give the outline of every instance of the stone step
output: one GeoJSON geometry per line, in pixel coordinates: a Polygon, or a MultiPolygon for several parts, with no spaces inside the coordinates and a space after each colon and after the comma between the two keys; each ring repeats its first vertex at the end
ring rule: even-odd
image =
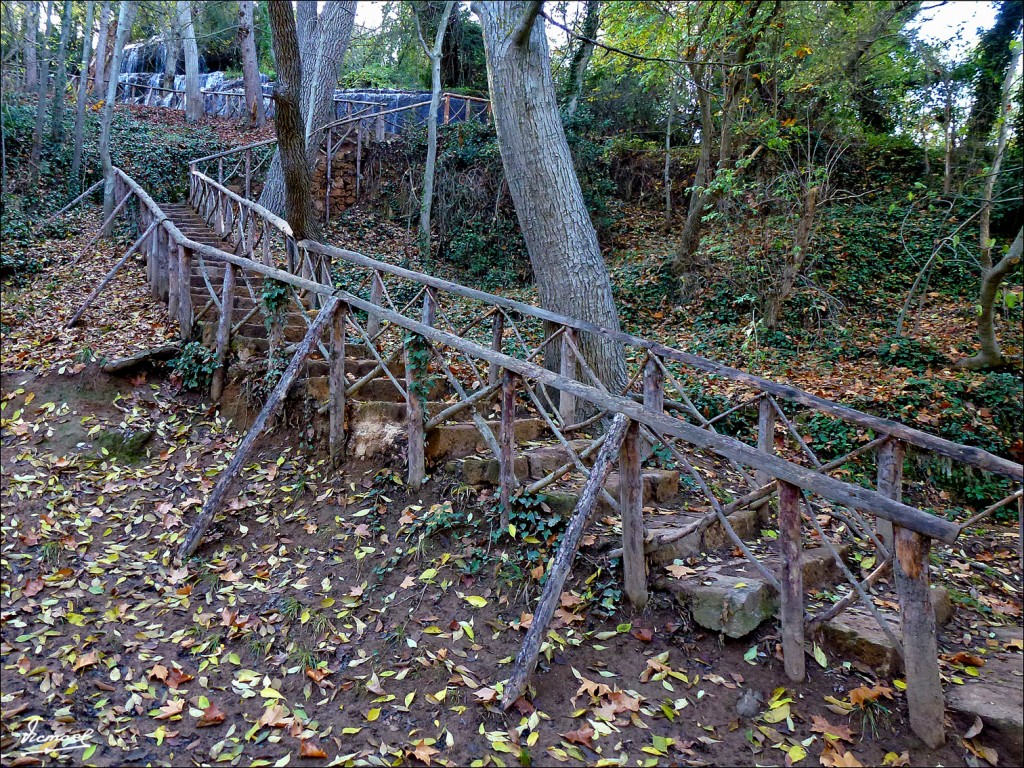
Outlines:
{"type": "MultiPolygon", "coordinates": [[[[673,594],[679,603],[688,608],[695,622],[705,628],[733,638],[743,637],[775,615],[779,604],[776,589],[744,558],[730,563],[713,566],[685,578],[659,576],[654,579],[654,587],[673,594]]],[[[840,572],[828,548],[821,547],[802,551],[802,564],[805,590],[819,589],[834,584],[840,572]]],[[[780,570],[781,564],[777,556],[761,559],[776,575],[780,570]]],[[[845,557],[849,548],[843,548],[839,553],[845,557]]]]}
{"type": "MultiPolygon", "coordinates": [[[[385,377],[373,379],[362,387],[352,396],[352,400],[387,403],[404,403],[404,398],[391,381],[385,377]]],[[[311,374],[306,380],[306,389],[309,396],[321,403],[325,403],[329,400],[330,390],[329,380],[326,375],[315,376],[311,374]]],[[[437,403],[447,396],[447,388],[437,383],[428,394],[428,403],[432,402],[437,403]]],[[[431,411],[440,410],[441,405],[429,407],[431,411]]],[[[399,379],[400,383],[404,384],[403,380],[399,379]]],[[[350,379],[349,384],[354,382],[350,379]]]]}
{"type": "MultiPolygon", "coordinates": [[[[858,606],[853,606],[821,626],[822,646],[837,655],[857,660],[866,665],[875,669],[878,674],[885,676],[900,674],[903,666],[899,655],[872,615],[865,609],[858,606]]],[[[954,609],[948,593],[944,587],[933,585],[930,597],[939,630],[952,619],[954,609]]],[[[887,608],[879,608],[881,613],[896,637],[900,637],[899,618],[895,611],[887,608]]],[[[896,600],[895,595],[890,598],[896,600]]]]}
{"type": "MultiPolygon", "coordinates": [[[[541,479],[562,466],[570,460],[568,454],[561,445],[536,447],[524,451],[515,457],[515,469],[517,477],[521,480],[528,478],[534,480],[541,479]]],[[[491,458],[468,457],[462,461],[460,466],[451,466],[452,472],[460,472],[465,483],[472,486],[489,485],[498,485],[499,464],[497,459],[491,458]]],[[[577,455],[591,445],[591,441],[583,439],[570,440],[570,445],[577,455]]],[[[586,466],[592,466],[596,453],[581,461],[586,466]]]]}

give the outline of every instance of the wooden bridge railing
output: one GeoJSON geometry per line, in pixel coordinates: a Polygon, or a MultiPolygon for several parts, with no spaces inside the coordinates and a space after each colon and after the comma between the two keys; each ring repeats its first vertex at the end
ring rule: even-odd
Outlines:
{"type": "MultiPolygon", "coordinates": [[[[311,241],[293,242],[288,224],[197,170],[191,174],[190,202],[226,241],[222,250],[189,240],[135,181],[118,169],[117,182],[126,199],[135,198],[154,295],[167,301],[184,339],[190,337],[197,317],[216,308],[218,375],[222,383],[231,335],[240,325],[230,311],[237,279],[247,282],[257,308],[256,280],[272,279],[287,287],[287,302],[297,307],[311,330],[297,352],[317,354],[329,361],[329,446],[335,459],[345,452],[345,401],[375,377],[389,381],[407,403],[408,483],[418,488],[426,473],[425,440],[431,429],[457,417],[471,419],[500,465],[501,527],[507,528],[509,509],[517,493],[534,494],[571,475],[594,479],[588,460],[602,450],[609,436],[590,437],[582,449],[568,437],[589,434],[603,417],[626,419],[626,435],[619,451],[620,499],[612,499],[601,483],[589,483],[594,496],[618,507],[621,518],[622,556],[626,596],[638,608],[647,601],[647,548],[718,525],[780,594],[783,647],[787,673],[795,680],[804,678],[804,633],[860,599],[905,658],[912,726],[927,744],[942,743],[943,715],[935,621],[930,602],[928,554],[932,539],[951,544],[968,524],[1021,497],[1018,490],[961,524],[908,504],[902,479],[903,455],[909,449],[932,454],[1021,483],[1024,468],[1013,462],[663,345],[311,241]],[[640,456],[653,450],[689,476],[695,507],[701,502],[708,512],[687,527],[670,531],[644,529],[640,456]],[[850,585],[847,595],[818,615],[806,615],[800,559],[805,524],[829,550],[850,585]],[[566,452],[567,463],[528,486],[514,476],[515,420],[528,411],[540,416],[566,452]],[[735,512],[777,496],[781,572],[770,570],[734,531],[730,518],[735,512]],[[861,444],[837,457],[820,456],[803,436],[796,409],[823,415],[863,432],[861,444]],[[625,387],[610,392],[590,368],[584,349],[596,337],[622,346],[629,365],[625,387]],[[879,566],[863,580],[852,574],[818,515],[841,521],[834,534],[872,542],[879,552],[879,566]],[[890,567],[894,570],[902,621],[899,638],[874,605],[869,589],[890,567]],[[364,344],[377,368],[351,384],[345,376],[345,340],[364,344]],[[188,289],[194,259],[198,259],[211,300],[197,316],[188,289]],[[428,403],[422,396],[430,375],[443,377],[454,394],[446,403],[428,403]],[[872,489],[842,478],[865,463],[877,467],[878,484],[872,489]],[[694,400],[697,385],[729,397],[714,414],[694,400]],[[501,415],[497,430],[486,421],[481,408],[496,398],[501,415]],[[729,436],[718,430],[751,413],[750,428],[729,436]],[[218,292],[203,264],[224,264],[223,282],[218,292]],[[317,297],[331,318],[309,319],[310,297],[317,297]],[[724,483],[748,489],[727,502],[719,498],[724,483]],[[406,356],[405,380],[392,374],[390,361],[406,356]],[[558,349],[559,371],[544,368],[545,355],[558,349]],[[343,278],[347,290],[335,289],[335,278],[343,278]]],[[[217,510],[212,507],[215,493],[201,515],[207,524],[217,510]]],[[[270,341],[273,350],[288,350],[278,332],[270,341]]],[[[181,553],[188,555],[199,540],[191,533],[181,553]]]]}

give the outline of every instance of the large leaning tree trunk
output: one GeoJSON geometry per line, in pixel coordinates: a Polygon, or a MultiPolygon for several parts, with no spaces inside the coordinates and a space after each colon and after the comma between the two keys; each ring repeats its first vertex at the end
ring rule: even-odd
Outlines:
{"type": "Polygon", "coordinates": [[[277,84],[275,90],[275,124],[283,174],[285,198],[285,216],[296,240],[318,237],[319,232],[313,211],[310,174],[306,159],[306,152],[300,105],[302,89],[302,68],[300,52],[292,8],[290,2],[269,2],[268,8],[273,50],[277,67],[277,84]]]}
{"type": "MultiPolygon", "coordinates": [[[[618,331],[619,323],[607,269],[601,254],[596,233],[587,211],[560,118],[551,72],[549,53],[543,22],[537,19],[540,2],[477,2],[472,6],[481,19],[487,61],[489,90],[505,175],[528,250],[542,307],[618,331]]],[[[617,393],[627,383],[622,344],[586,334],[581,339],[585,357],[606,388],[617,393]]]]}
{"type": "Polygon", "coordinates": [[[261,80],[258,67],[254,25],[254,9],[252,0],[239,0],[239,14],[238,37],[242,56],[244,88],[250,127],[256,128],[262,126],[266,119],[261,80]]]}
{"type": "Polygon", "coordinates": [[[197,122],[202,118],[204,111],[203,97],[199,85],[199,66],[198,49],[192,16],[191,4],[190,0],[178,0],[177,8],[178,12],[178,25],[182,38],[182,47],[185,64],[185,112],[187,122],[197,122]]]}
{"type": "Polygon", "coordinates": [[[68,47],[71,30],[74,25],[72,18],[72,0],[65,0],[62,17],[60,41],[58,51],[54,93],[51,116],[51,137],[55,143],[63,138],[63,125],[65,106],[65,94],[67,79],[67,68],[66,63],[68,47]]]}
{"type": "Polygon", "coordinates": [[[432,87],[430,104],[428,112],[428,143],[421,198],[419,233],[419,245],[421,258],[429,259],[431,252],[431,215],[437,151],[438,132],[437,124],[442,86],[441,73],[442,49],[448,21],[454,6],[454,0],[449,0],[445,4],[440,18],[432,46],[428,46],[423,34],[420,14],[414,5],[414,13],[419,41],[430,62],[432,87]]]}
{"type": "Polygon", "coordinates": [[[31,162],[30,177],[33,181],[33,187],[38,181],[41,161],[42,139],[45,122],[50,56],[50,40],[52,33],[52,16],[53,4],[52,0],[47,1],[44,12],[46,16],[45,31],[39,57],[37,88],[37,101],[36,116],[31,153],[31,162]]]}
{"type": "Polygon", "coordinates": [[[170,5],[167,10],[165,18],[166,27],[164,35],[165,44],[164,69],[162,80],[162,87],[169,90],[174,89],[179,57],[181,53],[182,44],[176,5],[170,5]]]}
{"type": "Polygon", "coordinates": [[[1021,58],[1021,51],[1018,46],[1007,69],[1002,88],[998,139],[993,162],[986,175],[981,208],[979,215],[980,257],[981,276],[978,301],[980,310],[977,323],[977,332],[980,348],[978,353],[957,363],[957,368],[976,369],[995,367],[1006,363],[996,333],[994,307],[1000,285],[1012,268],[1020,263],[1022,251],[1022,231],[1018,232],[1016,239],[1006,254],[996,262],[993,256],[993,242],[991,238],[991,218],[997,181],[1006,152],[1009,129],[1012,92],[1017,68],[1021,58]]]}
{"type": "MultiPolygon", "coordinates": [[[[316,3],[312,0],[300,0],[298,4],[297,42],[302,64],[301,69],[302,90],[299,108],[304,132],[309,172],[314,170],[318,159],[321,129],[334,119],[333,98],[344,56],[348,48],[354,24],[356,0],[340,0],[326,4],[320,14],[316,15],[316,3]]],[[[284,178],[279,147],[271,162],[259,201],[261,205],[279,214],[284,210],[284,178]]]]}
{"type": "Polygon", "coordinates": [[[106,60],[111,17],[111,0],[104,0],[101,7],[97,45],[95,54],[96,58],[93,87],[94,98],[103,99],[106,93],[106,84],[105,80],[106,68],[106,60]]]}
{"type": "Polygon", "coordinates": [[[92,36],[94,23],[95,5],[95,0],[88,0],[86,10],[86,17],[83,32],[83,48],[81,62],[80,75],[76,99],[76,113],[73,139],[74,143],[71,177],[75,189],[80,189],[81,164],[84,141],[85,110],[88,91],[88,79],[87,75],[92,53],[92,36]]]}
{"type": "MultiPolygon", "coordinates": [[[[120,70],[125,45],[128,40],[137,9],[136,2],[132,0],[121,0],[117,30],[110,67],[111,74],[108,83],[101,120],[99,143],[99,150],[104,181],[104,220],[109,219],[115,205],[113,164],[110,152],[110,135],[118,82],[117,74],[120,70]]],[[[109,222],[102,234],[109,236],[112,231],[113,222],[109,222]]]]}

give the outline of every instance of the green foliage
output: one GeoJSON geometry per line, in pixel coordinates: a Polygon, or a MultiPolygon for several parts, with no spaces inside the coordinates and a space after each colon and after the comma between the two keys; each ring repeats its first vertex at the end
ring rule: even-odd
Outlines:
{"type": "Polygon", "coordinates": [[[365,88],[376,89],[398,88],[400,84],[394,70],[390,67],[381,63],[369,63],[361,67],[345,71],[342,75],[340,83],[342,88],[353,89],[365,88]]]}
{"type": "Polygon", "coordinates": [[[191,390],[204,390],[209,387],[213,374],[217,367],[215,353],[198,342],[193,341],[184,346],[179,356],[171,360],[169,364],[172,370],[180,376],[184,387],[191,390]]]}
{"type": "MultiPolygon", "coordinates": [[[[542,494],[531,495],[519,494],[509,500],[509,520],[515,531],[515,539],[526,545],[521,551],[531,566],[543,561],[543,555],[557,548],[567,524],[566,519],[550,509],[546,502],[546,496],[542,494]]],[[[495,531],[493,535],[496,539],[507,532],[495,531]]]]}
{"type": "Polygon", "coordinates": [[[406,354],[406,363],[409,374],[411,393],[419,399],[426,415],[429,394],[434,384],[434,379],[429,373],[429,368],[432,356],[428,343],[421,335],[410,332],[405,335],[404,343],[406,354]]]}
{"type": "Polygon", "coordinates": [[[929,369],[947,366],[950,361],[928,340],[920,340],[909,337],[894,337],[884,340],[878,349],[877,353],[879,361],[887,365],[898,366],[908,368],[917,373],[923,373],[929,369]]]}
{"type": "Polygon", "coordinates": [[[263,282],[261,292],[261,302],[264,308],[265,315],[264,322],[268,331],[274,319],[279,316],[288,302],[290,293],[289,284],[267,277],[263,282]]]}

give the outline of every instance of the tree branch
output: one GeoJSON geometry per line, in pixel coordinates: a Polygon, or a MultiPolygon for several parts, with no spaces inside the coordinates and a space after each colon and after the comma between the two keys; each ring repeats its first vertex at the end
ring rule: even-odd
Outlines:
{"type": "Polygon", "coordinates": [[[531,0],[524,12],[514,36],[514,41],[517,46],[522,46],[526,45],[538,15],[542,15],[542,10],[543,0],[531,0]]]}

